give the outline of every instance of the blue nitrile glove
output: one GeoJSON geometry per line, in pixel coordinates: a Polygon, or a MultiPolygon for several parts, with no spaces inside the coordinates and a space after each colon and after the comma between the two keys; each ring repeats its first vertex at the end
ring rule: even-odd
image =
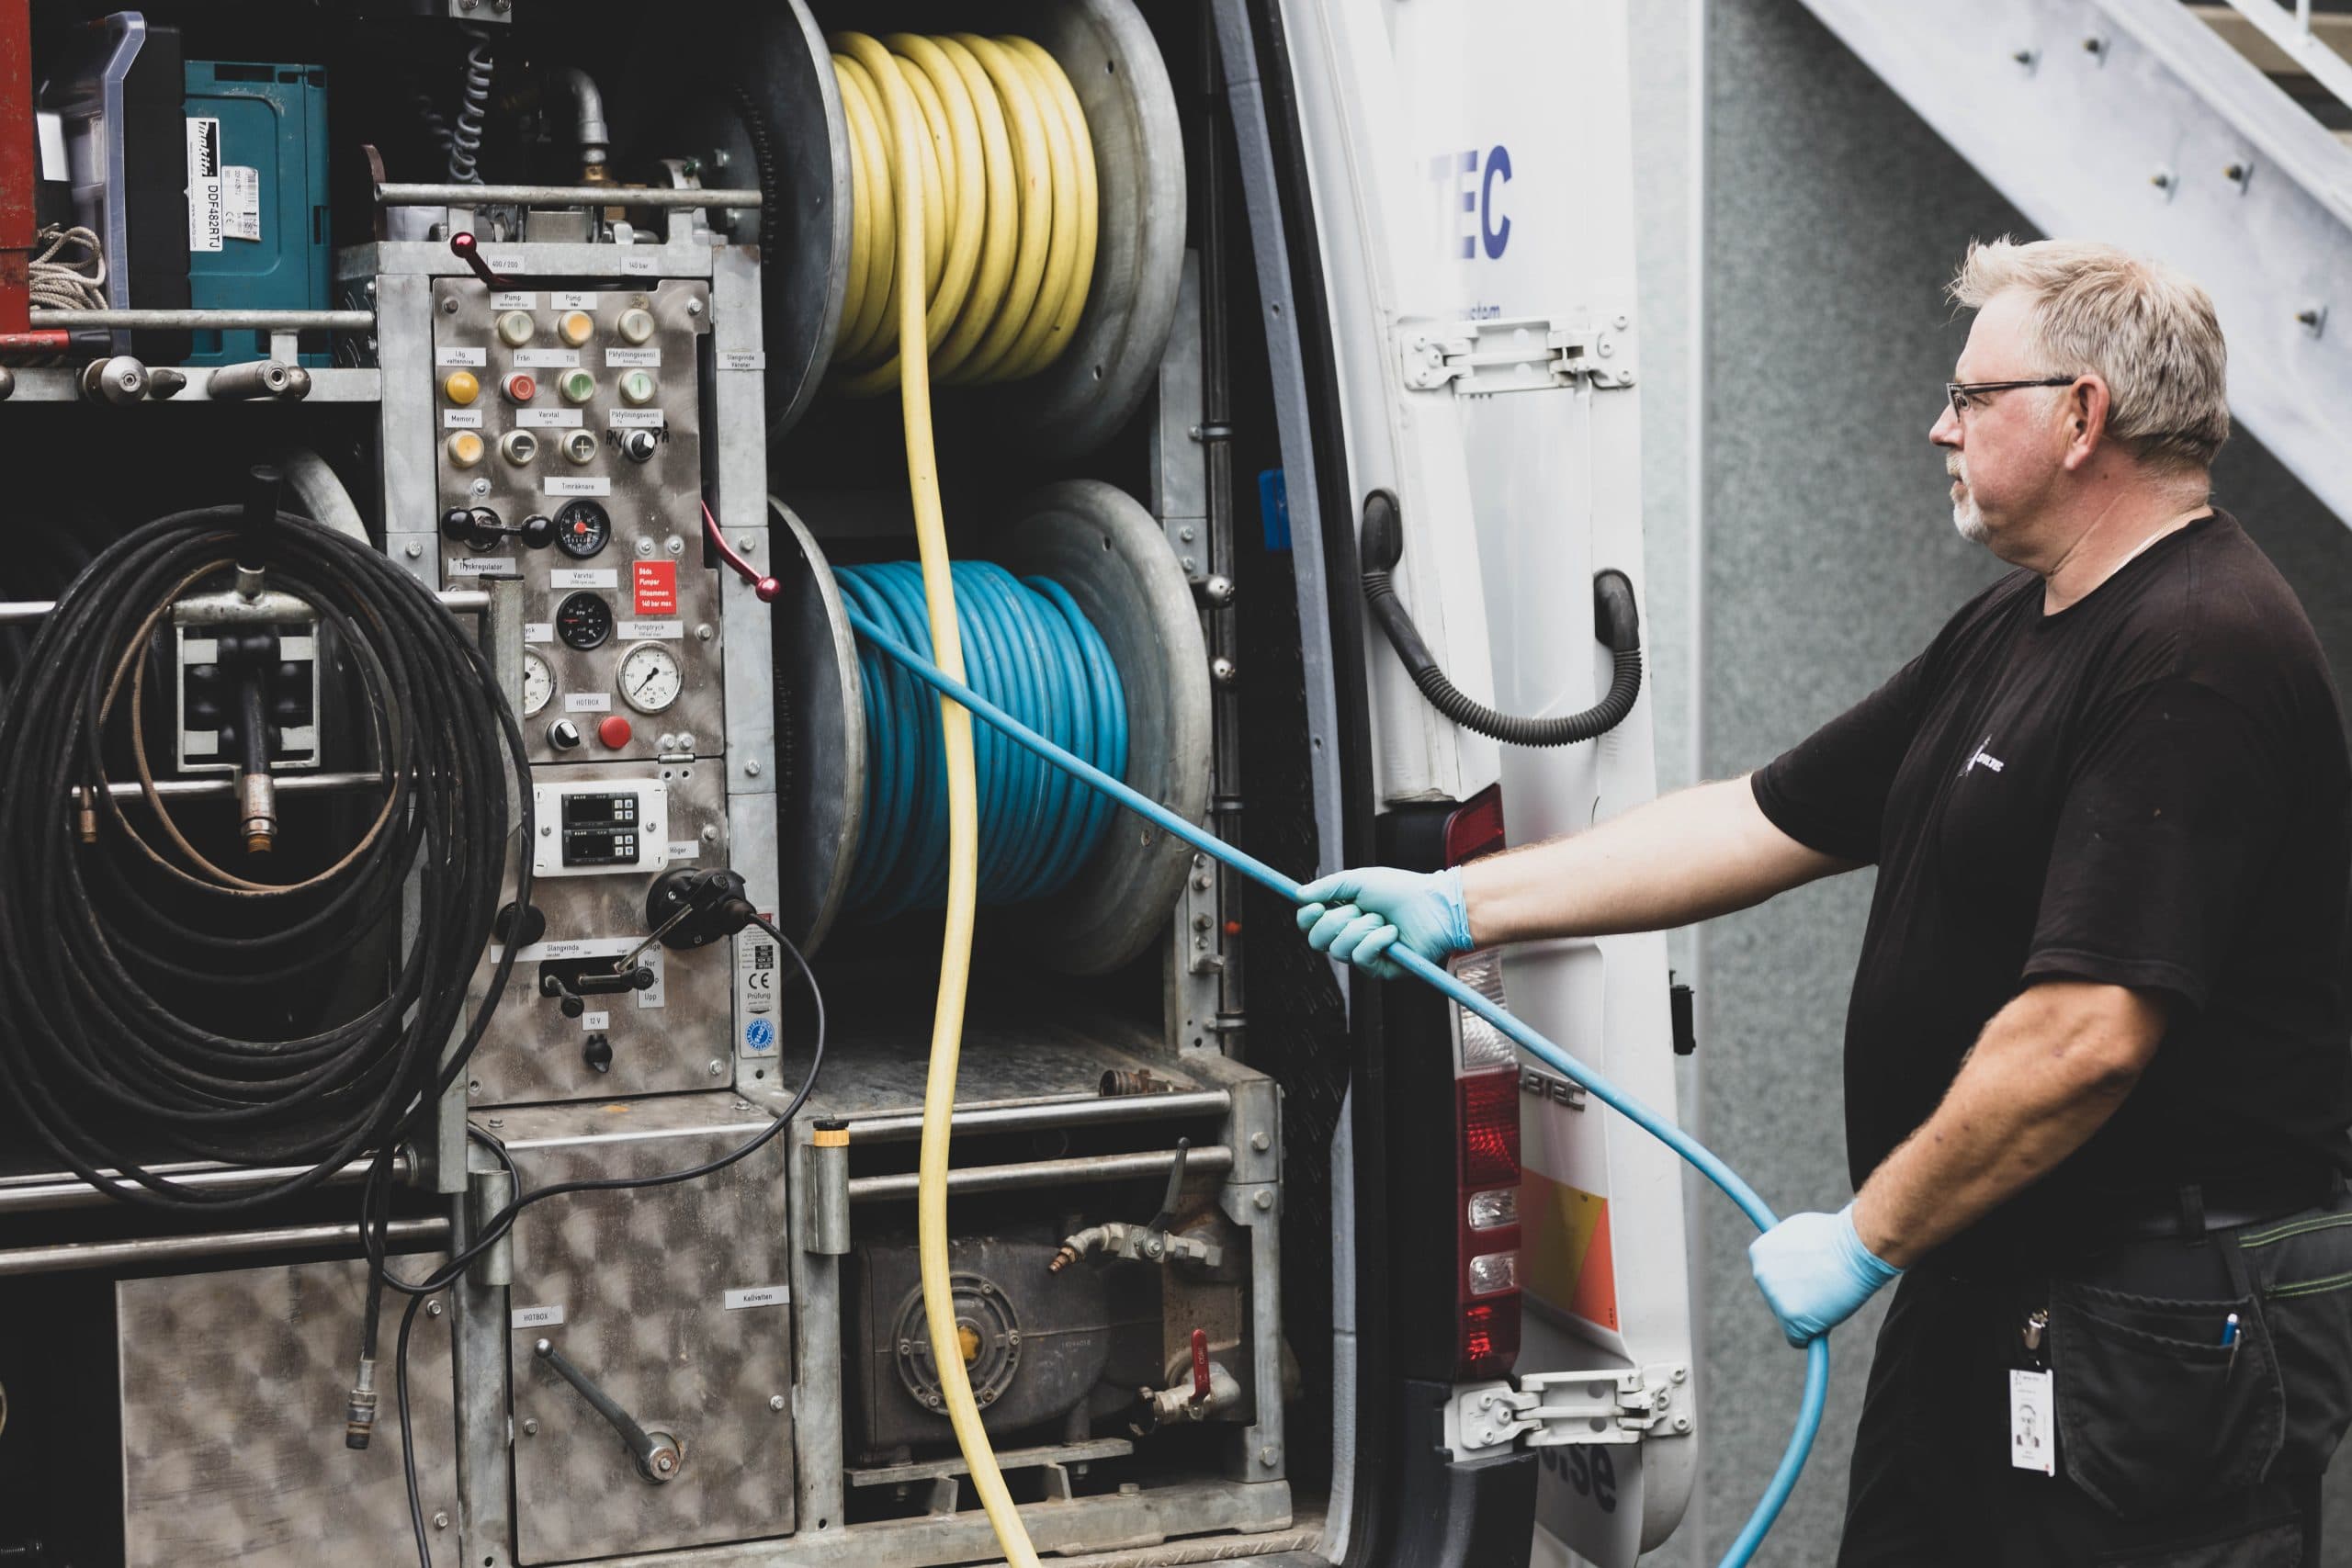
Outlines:
{"type": "Polygon", "coordinates": [[[1858,1236],[1850,1204],[1835,1214],[1807,1213],[1792,1215],[1757,1238],[1748,1248],[1753,1276],[1792,1345],[1801,1348],[1855,1313],[1878,1290],[1903,1272],[1872,1254],[1858,1236]]]}
{"type": "Polygon", "coordinates": [[[1441,963],[1452,953],[1466,951],[1473,946],[1458,867],[1427,874],[1390,867],[1373,866],[1343,871],[1302,887],[1298,923],[1316,950],[1353,964],[1382,979],[1403,978],[1404,971],[1385,956],[1389,945],[1400,942],[1432,963],[1441,963]]]}

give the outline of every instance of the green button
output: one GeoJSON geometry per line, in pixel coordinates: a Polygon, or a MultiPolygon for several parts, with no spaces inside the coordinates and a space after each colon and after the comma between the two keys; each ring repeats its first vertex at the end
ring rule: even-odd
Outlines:
{"type": "Polygon", "coordinates": [[[650,373],[640,368],[628,371],[621,378],[618,388],[623,400],[632,405],[641,406],[651,401],[656,395],[657,388],[655,378],[650,373]]]}
{"type": "Polygon", "coordinates": [[[575,369],[567,372],[561,377],[559,385],[560,394],[566,401],[574,404],[582,404],[589,401],[595,396],[596,385],[594,375],[583,369],[575,369]]]}

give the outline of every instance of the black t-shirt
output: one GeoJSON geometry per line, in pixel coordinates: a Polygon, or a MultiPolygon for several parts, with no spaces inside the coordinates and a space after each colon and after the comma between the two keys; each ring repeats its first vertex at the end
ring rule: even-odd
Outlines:
{"type": "Polygon", "coordinates": [[[2235,521],[2217,513],[2161,539],[2064,612],[2044,615],[2041,580],[2020,570],[1978,596],[1884,686],[1754,775],[1754,795],[1770,819],[1801,843],[1880,870],[1848,1020],[1845,1059],[1849,1168],[1857,1185],[1935,1109],[1986,1021],[2031,982],[2063,976],[2168,993],[2173,1022],[2153,1062],[2112,1120],[2059,1168],[1979,1228],[1982,1238],[2019,1235],[2088,1194],[2267,1176],[2342,1160],[2352,1108],[2345,967],[2347,889],[2352,887],[2352,772],[2338,699],[2317,639],[2293,592],[2235,521]]]}

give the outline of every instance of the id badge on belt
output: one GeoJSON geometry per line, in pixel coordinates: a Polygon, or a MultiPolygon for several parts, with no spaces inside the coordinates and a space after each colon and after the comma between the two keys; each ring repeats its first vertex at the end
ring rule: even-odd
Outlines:
{"type": "Polygon", "coordinates": [[[2028,1315],[2021,1336],[2028,1357],[2039,1365],[2030,1369],[2009,1370],[2009,1424],[2011,1467],[2055,1476],[2054,1379],[2047,1365],[2048,1310],[2037,1308],[2028,1315]]]}

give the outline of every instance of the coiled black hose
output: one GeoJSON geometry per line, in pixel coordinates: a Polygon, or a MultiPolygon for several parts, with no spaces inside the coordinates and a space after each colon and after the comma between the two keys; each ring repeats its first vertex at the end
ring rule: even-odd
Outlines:
{"type": "Polygon", "coordinates": [[[1631,582],[1623,571],[1608,568],[1595,573],[1593,583],[1596,634],[1612,652],[1614,672],[1610,689],[1594,706],[1576,714],[1541,719],[1502,715],[1463,694],[1440,670],[1395,591],[1392,575],[1402,553],[1401,518],[1394,495],[1382,489],[1367,497],[1359,541],[1363,591],[1367,604],[1426,701],[1458,726],[1509,744],[1529,747],[1560,746],[1596,739],[1617,727],[1630,713],[1640,692],[1642,673],[1637,609],[1631,582]]]}
{"type": "MultiPolygon", "coordinates": [[[[472,1018],[459,1032],[469,983],[489,937],[508,850],[510,780],[531,833],[528,756],[492,669],[456,618],[422,585],[365,546],[284,513],[220,506],[179,513],[142,526],[100,554],[67,588],[40,629],[0,724],[0,1087],[42,1144],[81,1178],[119,1200],[171,1212],[218,1213],[281,1202],[372,1150],[371,1186],[389,1185],[394,1156],[464,1067],[508,981],[514,949],[503,951],[472,1018]],[[380,807],[355,843],[319,874],[274,884],[226,869],[198,849],[152,781],[145,715],[150,648],[178,598],[224,581],[238,559],[265,566],[268,583],[314,605],[322,630],[361,671],[369,761],[387,780],[380,807]],[[200,1022],[202,993],[225,987],[264,999],[272,985],[336,958],[395,914],[413,872],[418,919],[379,998],[343,1022],[289,1038],[237,1039],[200,1022]],[[247,1166],[300,1164],[297,1176],[238,1193],[186,1185],[147,1168],[158,1152],[247,1166]],[[146,786],[138,804],[116,801],[106,784],[129,771],[146,786]]],[[[530,860],[523,855],[516,897],[530,898],[530,860]]]]}

